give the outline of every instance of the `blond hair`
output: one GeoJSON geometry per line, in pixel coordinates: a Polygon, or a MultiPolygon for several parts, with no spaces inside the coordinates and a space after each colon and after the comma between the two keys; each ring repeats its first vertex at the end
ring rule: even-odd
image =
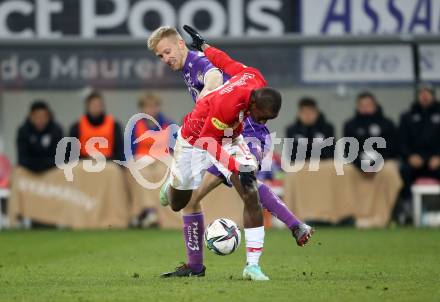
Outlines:
{"type": "Polygon", "coordinates": [[[175,37],[180,40],[183,40],[181,36],[175,27],[167,26],[162,26],[153,31],[149,38],[148,37],[147,45],[150,50],[154,51],[157,46],[158,43],[163,39],[169,37],[175,37]]]}
{"type": "Polygon", "coordinates": [[[158,95],[151,93],[145,93],[139,97],[138,102],[138,108],[141,109],[148,103],[157,103],[155,104],[161,105],[162,101],[160,97],[158,95]]]}

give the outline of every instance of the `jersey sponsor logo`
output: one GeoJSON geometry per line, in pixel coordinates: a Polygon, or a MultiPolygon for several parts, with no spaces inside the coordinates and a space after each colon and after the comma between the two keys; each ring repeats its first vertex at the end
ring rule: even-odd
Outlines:
{"type": "Polygon", "coordinates": [[[204,82],[204,76],[202,72],[200,71],[198,71],[197,76],[196,75],[198,82],[203,84],[204,82]]]}
{"type": "Polygon", "coordinates": [[[192,250],[193,251],[199,251],[199,231],[198,222],[196,221],[191,224],[190,224],[187,229],[187,236],[188,242],[187,244],[188,248],[192,250]]]}
{"type": "Polygon", "coordinates": [[[214,117],[211,120],[212,123],[216,129],[220,130],[224,130],[228,128],[231,128],[227,124],[222,122],[218,119],[214,117]]]}

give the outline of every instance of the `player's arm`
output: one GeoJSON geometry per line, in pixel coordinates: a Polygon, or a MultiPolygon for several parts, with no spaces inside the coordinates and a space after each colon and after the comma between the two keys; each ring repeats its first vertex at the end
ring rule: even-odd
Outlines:
{"type": "Polygon", "coordinates": [[[184,30],[192,37],[193,41],[192,46],[197,49],[204,52],[207,58],[211,61],[213,65],[219,68],[224,72],[232,76],[242,71],[246,66],[230,58],[227,54],[220,50],[208,45],[202,36],[194,29],[188,25],[184,25],[184,30]]]}
{"type": "Polygon", "coordinates": [[[211,91],[217,88],[223,84],[223,74],[218,69],[214,68],[209,70],[208,70],[204,78],[204,87],[201,91],[199,95],[199,99],[203,97],[211,91]]]}
{"type": "Polygon", "coordinates": [[[224,52],[220,50],[205,43],[202,48],[207,58],[211,61],[213,65],[219,68],[228,74],[232,76],[244,70],[247,67],[241,63],[236,61],[231,58],[224,52]]]}

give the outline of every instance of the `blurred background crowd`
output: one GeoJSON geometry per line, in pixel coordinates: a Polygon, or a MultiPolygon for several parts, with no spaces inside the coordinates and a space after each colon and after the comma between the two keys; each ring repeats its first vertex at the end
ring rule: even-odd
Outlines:
{"type": "MultiPolygon", "coordinates": [[[[138,185],[126,168],[110,164],[96,173],[85,172],[81,164],[74,167],[74,182],[67,182],[62,171],[55,167],[56,144],[64,137],[76,137],[81,144],[80,160],[90,158],[86,143],[91,137],[105,137],[109,144],[98,149],[109,160],[125,160],[124,129],[130,117],[139,111],[153,116],[164,130],[173,123],[178,124],[194,105],[180,75],[173,73],[147,50],[146,39],[153,29],[160,25],[169,24],[177,26],[187,23],[197,28],[214,44],[245,64],[260,68],[272,87],[279,88],[283,95],[283,109],[278,118],[268,123],[270,130],[280,137],[293,138],[291,162],[295,162],[298,149],[306,150],[307,165],[297,172],[285,172],[281,166],[281,147],[274,152],[272,172],[260,173],[259,178],[269,183],[299,217],[316,224],[353,225],[360,227],[386,227],[392,224],[439,224],[440,190],[440,105],[436,97],[437,85],[440,81],[440,43],[435,39],[439,34],[440,1],[366,1],[307,1],[303,0],[177,1],[120,0],[56,1],[9,0],[0,2],[4,28],[0,29],[0,187],[2,227],[56,226],[77,228],[138,227],[144,226],[179,227],[180,216],[159,206],[157,190],[146,190],[138,185]],[[333,165],[335,154],[347,154],[347,149],[338,150],[334,144],[324,148],[320,154],[311,153],[314,139],[353,137],[358,140],[360,148],[357,158],[346,167],[344,176],[338,176],[333,165]],[[363,172],[361,160],[378,160],[361,148],[369,137],[384,137],[387,148],[374,147],[386,161],[378,173],[363,172]],[[318,157],[321,161],[318,172],[308,168],[318,157]]],[[[215,196],[209,196],[203,208],[215,218],[226,214],[240,222],[240,202],[233,193],[222,187],[215,196]]],[[[157,157],[150,148],[154,141],[167,142],[172,133],[166,132],[136,144],[135,140],[148,130],[159,130],[157,125],[144,120],[137,123],[129,139],[133,156],[151,155],[157,157]]],[[[148,179],[161,179],[167,172],[159,160],[145,167],[141,173],[148,179]]],[[[267,216],[266,226],[277,226],[277,219],[267,216]]]]}

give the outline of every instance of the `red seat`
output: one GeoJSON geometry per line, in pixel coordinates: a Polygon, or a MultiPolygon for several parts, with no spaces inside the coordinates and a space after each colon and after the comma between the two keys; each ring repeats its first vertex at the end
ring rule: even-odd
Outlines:
{"type": "Polygon", "coordinates": [[[6,156],[1,154],[0,155],[0,188],[6,188],[9,186],[10,176],[12,171],[12,167],[10,162],[6,156]]]}
{"type": "Polygon", "coordinates": [[[420,177],[422,178],[417,178],[414,183],[416,185],[440,185],[440,181],[434,178],[424,177],[420,177]]]}

